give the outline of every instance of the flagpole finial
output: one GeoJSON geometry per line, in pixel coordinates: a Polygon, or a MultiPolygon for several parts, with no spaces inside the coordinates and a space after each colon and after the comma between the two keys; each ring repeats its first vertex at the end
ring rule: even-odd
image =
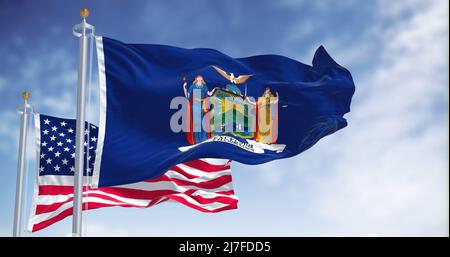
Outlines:
{"type": "Polygon", "coordinates": [[[80,11],[80,16],[84,19],[88,17],[89,15],[89,9],[85,8],[82,8],[80,11]]]}
{"type": "Polygon", "coordinates": [[[24,91],[22,94],[23,99],[26,101],[29,99],[30,95],[31,94],[27,91],[24,91]]]}
{"type": "Polygon", "coordinates": [[[82,19],[81,23],[77,24],[73,26],[73,35],[77,36],[75,37],[88,36],[94,36],[94,26],[91,25],[86,22],[87,17],[91,14],[90,13],[89,9],[85,8],[82,8],[80,11],[80,15],[82,19]]]}

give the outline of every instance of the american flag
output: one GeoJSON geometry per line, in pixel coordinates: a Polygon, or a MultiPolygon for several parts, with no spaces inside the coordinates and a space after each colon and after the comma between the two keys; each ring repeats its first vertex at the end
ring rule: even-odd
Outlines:
{"type": "MultiPolygon", "coordinates": [[[[176,201],[199,211],[213,213],[237,208],[238,199],[233,190],[229,160],[215,159],[204,159],[196,160],[174,166],[160,177],[142,182],[118,186],[101,188],[90,188],[89,183],[93,168],[98,130],[96,126],[86,123],[85,128],[85,159],[84,180],[86,185],[83,189],[83,210],[114,206],[146,208],[167,201],[176,201]]],[[[75,120],[58,118],[36,113],[34,118],[37,138],[37,179],[28,227],[29,231],[34,232],[47,227],[71,215],[73,211],[73,194],[75,147],[75,120]]]]}

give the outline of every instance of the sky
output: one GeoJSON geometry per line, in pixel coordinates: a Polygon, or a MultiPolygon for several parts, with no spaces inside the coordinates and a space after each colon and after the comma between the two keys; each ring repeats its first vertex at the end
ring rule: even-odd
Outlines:
{"type": "MultiPolygon", "coordinates": [[[[255,166],[232,163],[233,184],[239,200],[239,209],[216,214],[202,213],[177,203],[165,203],[146,209],[112,207],[83,212],[84,232],[86,236],[449,236],[449,196],[448,135],[449,87],[448,64],[449,47],[448,1],[429,0],[369,1],[342,0],[298,1],[291,0],[269,1],[202,1],[198,0],[142,1],[133,0],[127,1],[10,1],[0,0],[1,31],[0,52],[0,236],[10,236],[12,232],[20,118],[15,109],[22,103],[21,92],[28,89],[32,95],[30,101],[36,112],[74,119],[76,110],[77,61],[78,39],[72,35],[72,26],[80,22],[79,11],[83,6],[90,9],[89,23],[95,25],[96,33],[130,43],[147,43],[164,44],[187,48],[207,47],[216,49],[236,58],[261,54],[280,54],[310,65],[315,50],[322,44],[338,63],[351,71],[356,87],[350,113],[346,115],[349,125],[298,156],[255,166]]],[[[27,153],[26,218],[30,207],[35,171],[34,136],[30,130],[27,153]]],[[[71,217],[35,234],[25,232],[23,236],[68,236],[71,232],[71,217]]],[[[94,69],[88,120],[98,122],[98,81],[94,69]]]]}

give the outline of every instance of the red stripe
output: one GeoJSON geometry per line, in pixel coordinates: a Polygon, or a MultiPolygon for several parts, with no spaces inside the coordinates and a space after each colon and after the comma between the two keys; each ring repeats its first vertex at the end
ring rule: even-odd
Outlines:
{"type": "MultiPolygon", "coordinates": [[[[36,212],[37,216],[39,214],[51,212],[55,211],[60,207],[66,203],[71,202],[73,201],[73,197],[71,197],[65,201],[51,204],[40,204],[36,206],[36,212]]],[[[118,205],[129,204],[115,198],[108,196],[96,193],[89,193],[88,196],[91,197],[97,197],[102,199],[111,201],[117,203],[114,205],[118,205]]],[[[82,203],[85,204],[92,203],[90,202],[86,203],[82,203]]],[[[115,204],[111,204],[109,205],[113,205],[115,204]]]]}
{"type": "Polygon", "coordinates": [[[222,171],[230,169],[230,167],[229,163],[228,163],[224,165],[219,165],[211,164],[207,162],[200,160],[195,160],[191,161],[183,163],[183,164],[192,168],[200,170],[204,172],[213,172],[222,171]]]}
{"type": "MultiPolygon", "coordinates": [[[[123,197],[137,199],[149,200],[156,201],[153,199],[158,199],[162,197],[174,194],[178,194],[179,192],[168,190],[148,191],[144,191],[144,193],[153,193],[148,197],[142,197],[142,190],[125,189],[125,190],[115,188],[113,192],[106,192],[108,193],[123,197]],[[131,194],[135,194],[139,197],[130,197],[131,194]]],[[[225,195],[221,195],[211,198],[205,198],[200,195],[193,195],[198,190],[192,189],[183,193],[191,198],[201,204],[207,204],[217,202],[228,204],[233,202],[237,200],[225,195]]],[[[36,215],[55,211],[63,205],[73,200],[73,197],[71,197],[64,201],[51,204],[41,204],[37,205],[36,210],[36,215]]],[[[118,205],[123,206],[123,204],[130,205],[136,207],[141,207],[143,206],[130,204],[122,201],[113,197],[93,192],[91,192],[87,195],[90,197],[95,197],[114,202],[118,205]]],[[[105,190],[100,190],[102,191],[106,193],[105,190]]]]}
{"type": "MultiPolygon", "coordinates": [[[[211,168],[209,170],[205,169],[201,169],[194,167],[191,166],[186,163],[183,163],[190,167],[194,169],[200,170],[202,172],[212,173],[217,172],[223,171],[230,170],[230,166],[229,165],[225,166],[215,166],[208,164],[206,165],[210,165],[211,168]]],[[[176,166],[169,169],[171,170],[178,173],[183,175],[184,176],[189,179],[201,177],[190,173],[182,168],[178,166],[176,166]]],[[[146,182],[154,182],[154,179],[149,179],[151,180],[146,180],[146,182]]]]}
{"type": "Polygon", "coordinates": [[[189,178],[190,179],[200,177],[195,175],[194,175],[190,173],[189,173],[181,168],[177,166],[174,167],[170,169],[170,170],[174,171],[180,174],[181,174],[187,178],[189,178]]]}
{"type": "Polygon", "coordinates": [[[194,195],[194,193],[198,190],[189,190],[183,193],[188,196],[197,202],[201,204],[208,204],[217,202],[225,204],[230,204],[236,202],[237,204],[237,199],[231,198],[230,196],[224,195],[220,195],[210,198],[204,198],[203,196],[199,195],[194,195]]]}
{"type": "MultiPolygon", "coordinates": [[[[146,182],[151,183],[155,182],[166,181],[174,183],[180,186],[194,186],[200,188],[208,189],[212,189],[217,188],[226,184],[232,181],[231,175],[224,175],[213,179],[200,182],[193,182],[169,177],[168,175],[164,175],[160,177],[146,182]]],[[[88,187],[84,187],[83,191],[89,190],[91,191],[100,190],[104,192],[115,194],[118,192],[126,192],[124,197],[142,199],[146,199],[159,195],[158,193],[154,193],[162,190],[154,190],[150,191],[148,190],[128,189],[128,192],[126,188],[110,187],[95,189],[88,187]],[[128,193],[132,193],[129,197],[128,193]]],[[[73,186],[48,185],[39,186],[38,195],[64,195],[73,194],[73,186]]]]}
{"type": "MultiPolygon", "coordinates": [[[[73,194],[73,186],[53,185],[40,185],[38,195],[64,195],[73,194]]],[[[89,187],[84,186],[83,188],[83,192],[85,192],[87,190],[96,190],[89,187]]]]}
{"type": "MultiPolygon", "coordinates": [[[[147,181],[148,183],[164,181],[169,181],[181,186],[195,186],[200,188],[211,189],[217,188],[228,183],[232,181],[231,175],[224,175],[210,180],[206,180],[201,182],[196,182],[186,181],[181,179],[169,177],[169,176],[165,174],[160,177],[147,181]]],[[[44,186],[39,186],[39,190],[38,195],[62,195],[73,194],[73,186],[49,185],[42,185],[44,186]]],[[[103,190],[109,188],[105,188],[93,189],[94,188],[84,186],[82,191],[90,190],[94,191],[95,190],[100,190],[105,191],[103,190]]],[[[126,188],[120,188],[121,190],[126,188]]],[[[131,190],[136,190],[135,188],[131,190]]]]}
{"type": "MultiPolygon", "coordinates": [[[[69,207],[69,208],[63,211],[57,215],[51,218],[41,222],[33,225],[32,232],[35,232],[42,229],[47,227],[73,214],[73,207],[69,207]]],[[[91,202],[87,204],[83,204],[82,210],[91,210],[104,207],[111,207],[116,205],[112,205],[101,203],[91,202]]],[[[127,207],[132,207],[130,206],[122,205],[120,206],[127,207]]]]}
{"type": "Polygon", "coordinates": [[[65,210],[59,214],[54,217],[33,225],[32,232],[35,232],[42,229],[47,227],[55,223],[56,222],[61,220],[68,216],[72,215],[73,211],[72,212],[73,208],[68,208],[70,209],[65,210]]]}
{"type": "MultiPolygon", "coordinates": [[[[199,195],[188,195],[191,199],[195,200],[197,203],[202,204],[220,203],[225,204],[237,204],[237,199],[235,199],[225,196],[218,196],[211,198],[205,198],[199,195]]],[[[171,195],[167,196],[170,197],[171,195]]]]}
{"type": "MultiPolygon", "coordinates": [[[[92,191],[96,191],[96,190],[112,194],[119,196],[128,198],[141,199],[150,199],[172,193],[180,193],[172,190],[153,190],[151,191],[147,190],[131,189],[125,188],[107,187],[104,188],[96,189],[92,189],[92,191]]],[[[51,186],[45,185],[47,186],[39,186],[39,195],[65,195],[72,194],[71,186],[51,186]],[[70,189],[66,188],[69,187],[70,189]]],[[[89,192],[89,195],[93,193],[95,192],[89,192]]]]}
{"type": "Polygon", "coordinates": [[[215,192],[216,194],[227,195],[234,195],[234,190],[228,190],[230,191],[225,191],[215,192]]]}
{"type": "MultiPolygon", "coordinates": [[[[210,203],[219,202],[226,204],[226,206],[212,210],[206,209],[189,202],[183,198],[174,194],[171,194],[164,197],[168,198],[158,203],[161,203],[170,199],[176,201],[193,208],[199,210],[203,212],[207,212],[214,213],[230,209],[236,209],[237,207],[238,200],[226,197],[217,197],[209,199],[198,196],[189,196],[201,204],[206,204],[210,203]],[[215,201],[211,199],[217,199],[215,201]]],[[[33,225],[32,232],[36,232],[37,231],[45,228],[73,214],[73,207],[70,207],[56,216],[44,221],[33,225]]],[[[83,203],[83,210],[91,210],[104,207],[110,207],[118,205],[104,203],[92,202],[87,203],[83,203]]],[[[119,205],[122,207],[127,207],[146,208],[144,207],[130,204],[124,203],[119,205]]],[[[152,200],[148,207],[154,205],[161,197],[152,200]]],[[[37,209],[45,208],[46,205],[36,205],[37,209]]],[[[37,210],[35,214],[40,214],[37,210]]]]}
{"type": "MultiPolygon", "coordinates": [[[[172,194],[180,193],[182,192],[170,190],[155,190],[151,191],[134,189],[122,188],[106,187],[108,188],[102,188],[97,190],[99,191],[118,196],[127,198],[145,200],[152,200],[155,198],[164,196],[172,194]]],[[[59,188],[63,187],[64,190],[67,190],[66,186],[39,186],[39,195],[57,195],[63,191],[59,188]]],[[[102,197],[101,198],[114,201],[120,201],[105,195],[96,194],[94,189],[87,194],[90,196],[102,197]]],[[[234,190],[228,191],[218,192],[215,194],[224,195],[234,195],[234,190]]],[[[65,203],[69,201],[74,198],[71,198],[63,202],[53,204],[55,209],[65,203]]],[[[189,195],[198,190],[194,189],[191,189],[185,192],[185,193],[189,195]]],[[[37,214],[41,213],[41,211],[37,209],[37,214]]],[[[45,210],[49,210],[51,209],[46,208],[45,210]]],[[[42,212],[48,212],[44,211],[42,212]]]]}
{"type": "Polygon", "coordinates": [[[232,209],[236,209],[237,207],[237,200],[235,203],[227,205],[223,207],[216,209],[211,210],[203,208],[197,205],[193,204],[189,202],[183,198],[179,196],[175,195],[166,196],[169,198],[171,198],[171,199],[181,203],[192,208],[203,212],[207,212],[214,213],[219,212],[225,210],[232,209]]]}
{"type": "Polygon", "coordinates": [[[153,200],[153,198],[161,197],[162,196],[173,193],[179,193],[179,192],[172,190],[151,190],[153,191],[145,190],[134,189],[124,188],[120,188],[109,187],[105,188],[101,188],[101,191],[123,197],[137,199],[149,200],[153,200]]]}
{"type": "Polygon", "coordinates": [[[173,182],[178,185],[183,186],[193,186],[206,189],[212,189],[217,188],[230,182],[231,182],[231,175],[224,175],[213,179],[200,182],[197,182],[187,181],[175,178],[168,177],[168,176],[164,174],[164,175],[155,179],[151,180],[151,182],[168,181],[173,182]]]}
{"type": "MultiPolygon", "coordinates": [[[[46,185],[44,186],[39,186],[39,190],[38,195],[66,195],[73,194],[73,186],[62,186],[50,185],[46,185]]],[[[89,187],[88,189],[85,185],[83,188],[83,192],[85,192],[87,190],[94,190],[89,187]]]]}

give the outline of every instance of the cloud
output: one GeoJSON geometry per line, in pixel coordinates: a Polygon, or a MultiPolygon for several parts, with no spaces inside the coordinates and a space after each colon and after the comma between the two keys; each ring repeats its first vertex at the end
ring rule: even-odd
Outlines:
{"type": "Polygon", "coordinates": [[[354,74],[357,90],[351,112],[348,116],[350,126],[323,141],[296,160],[296,167],[305,169],[309,164],[313,167],[308,173],[302,172],[297,178],[305,187],[289,186],[290,197],[308,194],[312,199],[299,198],[299,205],[304,205],[309,224],[303,224],[302,234],[313,235],[364,235],[368,234],[422,236],[448,236],[448,171],[446,150],[448,146],[444,111],[448,105],[446,68],[448,25],[442,22],[448,17],[447,8],[441,1],[432,1],[425,6],[414,4],[397,6],[397,10],[385,14],[382,3],[376,13],[381,24],[374,24],[381,45],[372,46],[381,50],[376,53],[380,58],[365,74],[354,74]],[[396,19],[392,26],[381,29],[384,19],[396,19]],[[412,12],[410,16],[403,16],[406,11],[412,12]]]}
{"type": "Polygon", "coordinates": [[[259,165],[257,169],[258,169],[258,177],[261,182],[262,183],[267,186],[272,187],[272,188],[281,186],[287,181],[285,181],[287,170],[281,169],[277,169],[278,165],[279,165],[277,161],[273,161],[271,162],[259,165]]]}
{"type": "Polygon", "coordinates": [[[67,91],[63,91],[60,95],[52,96],[47,96],[43,98],[41,102],[43,106],[50,110],[55,110],[52,112],[57,113],[74,113],[74,109],[76,109],[75,95],[72,93],[67,91]]]}

